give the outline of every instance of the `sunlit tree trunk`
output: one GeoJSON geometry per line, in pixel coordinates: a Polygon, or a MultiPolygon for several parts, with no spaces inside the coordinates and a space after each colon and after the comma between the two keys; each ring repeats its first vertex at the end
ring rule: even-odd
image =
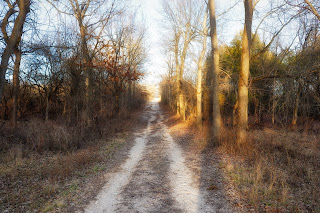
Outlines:
{"type": "Polygon", "coordinates": [[[248,123],[248,86],[249,88],[248,82],[250,70],[250,53],[251,33],[252,27],[253,5],[252,0],[244,0],[245,12],[245,24],[244,28],[242,44],[241,61],[241,68],[239,77],[238,100],[238,111],[237,134],[237,143],[240,144],[246,142],[247,132],[246,134],[248,123]]]}
{"type": "Polygon", "coordinates": [[[209,0],[210,21],[211,35],[212,57],[213,57],[212,72],[212,99],[213,109],[212,113],[213,117],[212,124],[212,139],[214,144],[219,144],[220,139],[221,119],[220,111],[219,98],[219,56],[218,43],[216,25],[215,4],[215,0],[209,0]]]}
{"type": "Polygon", "coordinates": [[[177,115],[180,115],[180,104],[179,100],[180,86],[180,80],[179,57],[179,47],[180,35],[181,34],[177,33],[175,35],[175,42],[174,49],[175,59],[176,77],[176,105],[177,115]]]}
{"type": "Polygon", "coordinates": [[[185,63],[185,61],[187,54],[188,47],[191,41],[192,34],[191,29],[188,29],[184,36],[184,42],[183,49],[181,55],[180,67],[179,72],[180,77],[179,78],[179,85],[178,89],[179,93],[179,99],[180,113],[180,117],[182,120],[186,120],[186,108],[185,99],[182,88],[183,78],[185,63]]]}
{"type": "Polygon", "coordinates": [[[202,32],[203,40],[203,45],[201,53],[199,58],[198,65],[197,87],[197,114],[196,112],[197,120],[197,124],[200,128],[202,125],[202,76],[204,59],[206,51],[207,45],[207,35],[208,31],[207,26],[207,14],[206,12],[205,17],[203,23],[203,28],[202,32]]]}

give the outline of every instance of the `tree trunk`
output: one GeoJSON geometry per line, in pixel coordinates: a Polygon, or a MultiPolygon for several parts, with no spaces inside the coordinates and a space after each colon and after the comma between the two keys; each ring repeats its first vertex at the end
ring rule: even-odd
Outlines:
{"type": "Polygon", "coordinates": [[[207,11],[203,22],[203,29],[202,33],[203,39],[203,45],[201,53],[199,58],[198,65],[197,92],[197,123],[198,127],[202,127],[202,76],[204,59],[206,51],[207,45],[207,31],[208,33],[207,26],[207,11]]]}
{"type": "Polygon", "coordinates": [[[232,120],[232,124],[233,128],[236,126],[237,122],[238,118],[237,120],[237,112],[236,114],[238,107],[238,100],[237,100],[233,108],[232,120]]]}
{"type": "Polygon", "coordinates": [[[273,82],[273,89],[272,104],[272,123],[274,126],[275,122],[275,110],[276,106],[275,95],[275,82],[276,82],[274,77],[273,82]]]}
{"type": "MultiPolygon", "coordinates": [[[[6,45],[1,57],[0,74],[0,101],[1,99],[6,81],[5,80],[5,76],[7,69],[10,57],[11,56],[13,52],[15,47],[17,47],[19,42],[20,42],[23,26],[28,12],[29,12],[30,4],[31,0],[21,0],[19,4],[19,13],[16,19],[15,20],[13,28],[10,37],[8,37],[6,30],[7,24],[8,26],[8,21],[3,21],[1,24],[1,30],[3,34],[4,40],[6,41],[6,45]]],[[[11,15],[13,14],[11,10],[11,15]]]]}
{"type": "Polygon", "coordinates": [[[177,115],[180,115],[180,104],[179,100],[180,88],[180,77],[179,60],[179,48],[180,34],[178,33],[176,33],[175,38],[175,57],[176,75],[176,105],[177,115]]]}
{"type": "Polygon", "coordinates": [[[185,99],[182,88],[183,75],[184,73],[185,61],[187,53],[188,47],[191,41],[191,36],[192,36],[191,32],[188,32],[188,36],[187,34],[184,38],[184,44],[181,56],[181,59],[179,73],[180,77],[178,78],[180,79],[179,84],[179,90],[178,88],[179,94],[179,100],[180,112],[180,116],[181,120],[185,121],[186,119],[186,107],[184,101],[185,99]]]}
{"type": "Polygon", "coordinates": [[[216,25],[215,4],[215,0],[209,0],[210,21],[211,35],[212,55],[213,59],[212,74],[212,101],[213,107],[212,114],[213,118],[212,123],[212,140],[215,145],[219,144],[220,140],[221,118],[220,112],[219,97],[219,56],[218,43],[216,25]]]}
{"type": "Polygon", "coordinates": [[[45,121],[48,121],[49,119],[49,95],[47,91],[46,93],[46,104],[45,117],[45,121]]]}
{"type": "Polygon", "coordinates": [[[85,94],[86,116],[88,124],[90,125],[93,119],[93,110],[92,112],[93,104],[93,74],[91,66],[91,61],[89,52],[87,44],[86,31],[87,31],[86,26],[83,25],[83,18],[80,14],[78,17],[78,22],[80,30],[81,42],[81,46],[83,57],[83,63],[85,67],[85,83],[86,89],[85,94]]]}
{"type": "Polygon", "coordinates": [[[244,28],[242,45],[241,60],[241,68],[239,77],[238,106],[238,112],[237,135],[237,143],[240,144],[244,143],[246,141],[247,133],[246,133],[248,125],[248,82],[250,70],[250,49],[252,24],[253,8],[252,0],[244,0],[245,12],[245,24],[244,28]]]}
{"type": "Polygon", "coordinates": [[[14,95],[13,101],[13,105],[12,120],[13,126],[16,127],[17,125],[18,104],[19,90],[19,73],[21,58],[21,54],[22,56],[21,50],[17,47],[14,52],[15,54],[15,62],[13,74],[13,97],[14,95]]]}
{"type": "Polygon", "coordinates": [[[133,85],[132,98],[135,103],[136,103],[135,97],[136,89],[136,81],[133,81],[133,85]]]}
{"type": "Polygon", "coordinates": [[[128,84],[128,100],[126,101],[128,101],[127,105],[129,110],[130,108],[131,110],[132,102],[132,83],[131,80],[128,84]]]}
{"type": "Polygon", "coordinates": [[[301,89],[301,84],[300,79],[298,82],[299,86],[298,84],[298,89],[296,94],[295,105],[293,113],[292,125],[295,127],[297,123],[298,115],[299,104],[300,100],[300,96],[302,88],[301,89]]]}

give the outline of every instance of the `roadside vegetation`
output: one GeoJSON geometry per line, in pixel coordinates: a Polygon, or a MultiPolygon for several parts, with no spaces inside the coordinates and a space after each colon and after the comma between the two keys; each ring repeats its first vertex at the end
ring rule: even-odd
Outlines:
{"type": "Polygon", "coordinates": [[[258,1],[246,0],[241,3],[234,1],[222,6],[214,0],[210,0],[202,6],[195,1],[186,1],[163,2],[163,17],[165,21],[166,38],[171,35],[167,42],[167,73],[161,84],[162,104],[184,123],[176,124],[187,131],[181,131],[187,142],[190,137],[194,147],[202,150],[205,155],[215,152],[219,154],[223,171],[227,180],[231,181],[241,196],[249,212],[319,212],[320,157],[320,89],[319,78],[320,36],[319,31],[320,21],[319,17],[320,5],[315,1],[299,0],[279,2],[274,1],[264,4],[258,1]],[[236,34],[230,42],[225,42],[223,35],[230,36],[225,28],[238,12],[234,9],[241,6],[244,10],[242,16],[243,29],[236,34]],[[212,36],[207,42],[206,32],[209,28],[212,36]],[[211,48],[207,51],[204,43],[208,43],[211,39],[211,48]],[[223,28],[227,33],[221,32],[217,34],[219,27],[223,28]],[[204,51],[207,57],[202,58],[204,51]],[[216,11],[222,15],[218,17],[216,11]]]}
{"type": "Polygon", "coordinates": [[[113,0],[75,0],[53,1],[9,0],[0,2],[0,50],[1,54],[0,77],[0,212],[22,212],[59,211],[55,209],[69,206],[68,199],[72,204],[72,197],[84,181],[105,169],[116,150],[124,145],[134,127],[137,117],[148,97],[146,89],[139,84],[144,74],[143,65],[146,59],[145,38],[145,27],[140,21],[139,11],[128,4],[113,0]],[[56,203],[49,202],[58,197],[62,198],[56,203]]]}
{"type": "Polygon", "coordinates": [[[127,139],[131,136],[132,132],[136,125],[139,114],[143,108],[145,99],[141,99],[141,105],[129,112],[124,116],[113,118],[100,118],[102,121],[91,126],[75,126],[69,125],[60,120],[43,121],[42,119],[33,119],[19,123],[19,127],[14,129],[10,124],[3,125],[0,131],[0,135],[2,140],[2,147],[0,157],[0,179],[1,183],[0,194],[0,211],[6,212],[49,211],[60,211],[72,204],[76,192],[82,188],[85,181],[104,171],[109,164],[115,152],[127,143],[127,139]]]}

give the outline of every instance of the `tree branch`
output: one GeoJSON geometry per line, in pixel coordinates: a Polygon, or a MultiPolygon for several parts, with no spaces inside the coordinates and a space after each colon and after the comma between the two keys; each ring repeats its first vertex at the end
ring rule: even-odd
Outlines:
{"type": "Polygon", "coordinates": [[[319,20],[320,22],[320,15],[313,5],[311,4],[309,0],[304,0],[308,5],[309,6],[308,10],[310,10],[319,20]]]}

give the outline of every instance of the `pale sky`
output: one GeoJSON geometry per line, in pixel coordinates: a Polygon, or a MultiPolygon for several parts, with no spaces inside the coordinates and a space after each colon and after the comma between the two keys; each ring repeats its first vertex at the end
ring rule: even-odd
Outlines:
{"type": "MultiPolygon", "coordinates": [[[[143,15],[145,23],[144,23],[147,28],[147,54],[148,58],[144,68],[146,75],[142,82],[142,83],[157,84],[161,81],[162,76],[166,74],[166,57],[163,53],[163,33],[161,33],[161,28],[160,23],[162,18],[161,9],[161,0],[131,0],[131,4],[135,7],[140,7],[139,11],[143,15]]],[[[233,6],[239,0],[216,0],[216,13],[218,16],[217,25],[218,29],[218,39],[220,44],[225,43],[229,44],[234,37],[236,33],[243,29],[244,17],[243,1],[241,1],[227,13],[222,16],[218,15],[222,13],[233,6]]],[[[261,11],[269,4],[269,0],[260,0],[257,9],[261,14],[256,13],[258,15],[262,15],[261,11]]],[[[257,25],[257,21],[254,18],[253,32],[257,25]]],[[[199,2],[204,0],[198,0],[199,2]]]]}
{"type": "MultiPolygon", "coordinates": [[[[161,41],[163,38],[161,34],[160,20],[162,19],[161,10],[161,0],[133,0],[133,4],[137,5],[141,5],[141,10],[145,18],[146,23],[148,30],[148,36],[147,43],[149,44],[148,57],[148,62],[145,67],[147,74],[142,83],[152,84],[161,82],[161,76],[165,75],[167,71],[166,68],[165,57],[162,52],[161,41]]],[[[242,14],[242,10],[243,4],[240,2],[239,6],[232,9],[238,12],[233,13],[232,17],[227,20],[225,19],[221,22],[225,22],[218,26],[218,30],[224,39],[223,42],[230,42],[233,38],[236,33],[240,31],[244,27],[241,23],[242,14]]],[[[217,14],[221,13],[224,9],[229,7],[234,4],[235,0],[231,0],[227,4],[225,0],[217,0],[217,14]]],[[[219,19],[218,22],[219,25],[219,19]]]]}
{"type": "MultiPolygon", "coordinates": [[[[145,82],[153,84],[161,82],[161,76],[166,75],[166,68],[165,57],[162,52],[161,41],[163,38],[160,32],[161,28],[159,23],[162,17],[160,13],[161,9],[161,0],[133,0],[133,4],[141,5],[141,10],[145,17],[146,24],[148,28],[148,37],[147,41],[149,45],[148,56],[149,62],[146,64],[145,69],[149,75],[141,82],[145,83],[145,82]]],[[[218,38],[220,44],[224,43],[229,44],[235,36],[238,33],[243,29],[244,23],[244,6],[242,0],[216,0],[216,6],[218,38]],[[227,9],[228,13],[224,13],[227,9]],[[218,15],[223,13],[223,16],[218,15]],[[234,3],[238,2],[238,4],[234,3]]],[[[278,20],[274,19],[270,19],[269,22],[264,21],[265,26],[261,24],[260,28],[263,29],[267,26],[267,30],[262,31],[258,31],[259,37],[267,43],[270,41],[270,36],[280,28],[278,20]]],[[[256,7],[254,12],[253,29],[253,34],[261,19],[269,9],[271,3],[269,0],[260,0],[256,7]]],[[[280,41],[284,43],[293,41],[291,40],[297,28],[293,22],[292,24],[287,26],[281,33],[284,39],[280,41]]],[[[284,2],[275,0],[271,2],[276,5],[284,2]]]]}

